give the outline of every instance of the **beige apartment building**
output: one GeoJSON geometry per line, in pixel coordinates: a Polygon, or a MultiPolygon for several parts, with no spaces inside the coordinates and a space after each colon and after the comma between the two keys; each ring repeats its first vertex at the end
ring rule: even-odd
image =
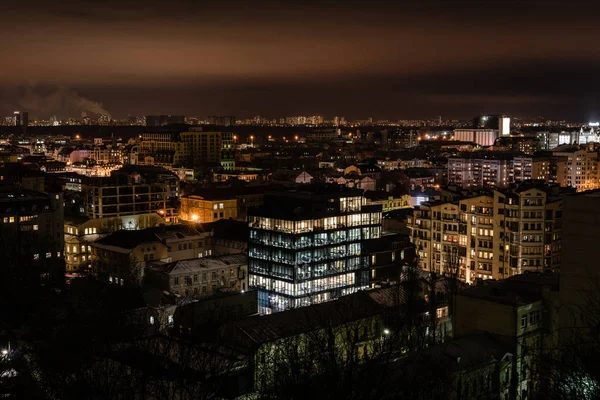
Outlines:
{"type": "Polygon", "coordinates": [[[553,155],[563,159],[560,170],[564,171],[561,175],[561,180],[557,182],[562,186],[568,186],[576,188],[578,192],[600,188],[600,183],[598,171],[598,152],[576,146],[563,145],[553,149],[553,155]]]}
{"type": "Polygon", "coordinates": [[[413,215],[409,217],[408,226],[411,232],[411,241],[415,244],[420,268],[424,270],[457,277],[461,280],[470,283],[478,279],[501,279],[528,271],[558,271],[560,266],[562,203],[560,199],[550,199],[545,191],[530,185],[522,185],[520,189],[508,189],[449,202],[426,203],[415,208],[413,215]]]}

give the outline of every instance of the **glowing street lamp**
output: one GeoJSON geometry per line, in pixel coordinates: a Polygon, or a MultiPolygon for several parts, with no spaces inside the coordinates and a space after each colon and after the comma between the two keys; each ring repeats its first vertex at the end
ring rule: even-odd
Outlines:
{"type": "Polygon", "coordinates": [[[193,221],[197,221],[199,218],[200,217],[196,214],[194,214],[193,213],[192,218],[193,221]]]}

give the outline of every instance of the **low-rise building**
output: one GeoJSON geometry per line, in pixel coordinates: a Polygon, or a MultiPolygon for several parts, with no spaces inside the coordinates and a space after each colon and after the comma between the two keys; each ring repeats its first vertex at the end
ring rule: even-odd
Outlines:
{"type": "Polygon", "coordinates": [[[72,272],[91,268],[91,244],[102,237],[122,229],[131,230],[138,230],[155,227],[165,223],[164,219],[156,213],[145,214],[117,217],[95,218],[92,219],[84,217],[77,218],[73,217],[65,218],[64,229],[65,247],[64,251],[67,271],[72,272]]]}
{"type": "Polygon", "coordinates": [[[229,197],[219,191],[210,192],[208,191],[202,195],[194,194],[182,197],[181,202],[180,220],[203,223],[208,223],[216,221],[220,219],[235,219],[237,216],[237,199],[229,197]]]}
{"type": "Polygon", "coordinates": [[[148,280],[155,287],[183,296],[190,296],[194,297],[211,295],[219,289],[225,289],[242,292],[248,290],[248,280],[247,257],[245,253],[180,260],[153,266],[148,269],[148,280]]]}
{"type": "Polygon", "coordinates": [[[538,375],[540,355],[557,347],[559,301],[558,300],[558,276],[550,274],[531,274],[519,275],[497,282],[489,281],[462,291],[455,295],[454,318],[454,332],[456,337],[482,332],[491,333],[509,345],[510,353],[513,354],[510,392],[511,398],[531,398],[539,389],[540,380],[545,377],[538,375]]]}
{"type": "Polygon", "coordinates": [[[154,261],[170,262],[194,258],[198,258],[212,255],[210,232],[200,232],[192,227],[184,225],[169,225],[139,230],[120,230],[102,238],[91,244],[92,258],[92,270],[100,277],[113,283],[126,284],[140,284],[144,275],[144,268],[154,261]]]}

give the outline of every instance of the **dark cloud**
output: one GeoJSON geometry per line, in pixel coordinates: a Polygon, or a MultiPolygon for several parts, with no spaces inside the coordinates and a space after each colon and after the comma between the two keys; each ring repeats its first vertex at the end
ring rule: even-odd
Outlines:
{"type": "Polygon", "coordinates": [[[516,113],[560,113],[565,117],[583,117],[594,111],[597,88],[594,70],[600,61],[599,36],[594,18],[599,8],[598,1],[436,1],[262,1],[124,1],[45,2],[9,5],[0,16],[0,42],[7,60],[0,69],[0,84],[4,87],[27,84],[69,87],[90,99],[101,101],[116,116],[157,112],[181,112],[199,115],[222,113],[245,116],[257,113],[269,115],[305,113],[344,114],[348,117],[370,116],[391,118],[448,114],[472,115],[482,109],[509,109],[516,113]]]}

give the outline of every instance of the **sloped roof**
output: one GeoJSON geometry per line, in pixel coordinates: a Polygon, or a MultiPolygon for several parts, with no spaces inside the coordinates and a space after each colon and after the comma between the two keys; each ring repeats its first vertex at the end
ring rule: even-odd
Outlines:
{"type": "Polygon", "coordinates": [[[120,230],[109,235],[94,243],[105,246],[110,246],[123,249],[132,249],[143,243],[160,242],[166,242],[167,240],[180,238],[183,239],[190,236],[200,235],[199,231],[188,225],[169,225],[139,230],[120,230]]]}
{"type": "Polygon", "coordinates": [[[225,268],[229,268],[232,266],[243,265],[247,265],[247,255],[244,253],[239,253],[220,256],[214,256],[182,260],[154,267],[153,268],[154,271],[168,274],[179,273],[196,273],[203,270],[225,268]]]}
{"type": "Polygon", "coordinates": [[[332,326],[339,326],[383,313],[387,309],[405,301],[406,295],[403,289],[398,286],[394,286],[368,291],[361,291],[332,301],[263,316],[254,316],[232,323],[233,327],[241,332],[247,340],[246,344],[253,347],[276,340],[301,334],[332,326]]]}

